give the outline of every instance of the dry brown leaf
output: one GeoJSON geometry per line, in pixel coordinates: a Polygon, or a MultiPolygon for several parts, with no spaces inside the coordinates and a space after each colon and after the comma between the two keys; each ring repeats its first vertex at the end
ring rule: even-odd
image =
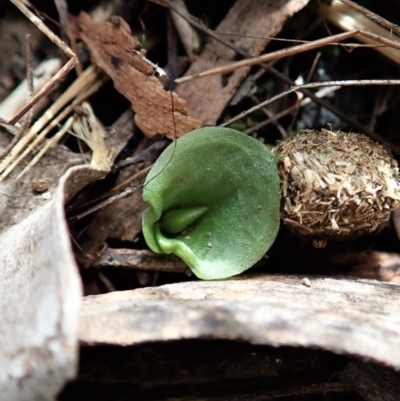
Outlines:
{"type": "Polygon", "coordinates": [[[145,135],[151,137],[157,134],[165,135],[172,139],[180,136],[196,128],[200,127],[201,123],[197,120],[187,115],[186,102],[174,93],[165,91],[163,87],[155,75],[155,68],[143,58],[138,50],[141,48],[140,42],[132,36],[129,27],[122,18],[114,17],[112,22],[94,22],[87,13],[82,12],[79,17],[79,22],[81,31],[80,36],[88,48],[93,62],[107,73],[113,79],[115,88],[129,100],[135,113],[135,122],[145,135]]]}
{"type": "MultiPolygon", "coordinates": [[[[307,5],[309,0],[278,0],[268,1],[246,0],[237,0],[216,30],[223,33],[234,32],[234,35],[221,35],[222,39],[252,56],[258,56],[270,41],[269,37],[275,37],[280,31],[288,18],[307,5]]],[[[197,118],[204,124],[216,125],[218,119],[241,83],[248,73],[251,67],[238,69],[233,74],[219,75],[193,80],[179,86],[176,91],[182,98],[186,99],[189,114],[197,118]]],[[[231,63],[237,55],[235,51],[218,42],[214,39],[210,39],[199,57],[193,63],[185,75],[191,75],[215,67],[231,63]]]]}
{"type": "MultiPolygon", "coordinates": [[[[72,164],[83,163],[83,158],[58,144],[42,160],[19,181],[12,179],[0,183],[0,203],[1,207],[0,236],[0,400],[53,400],[68,379],[76,374],[78,316],[82,293],[81,283],[73,252],[64,212],[64,203],[88,184],[104,178],[108,171],[94,170],[88,166],[72,167],[60,178],[63,172],[72,164]]],[[[107,144],[115,150],[115,156],[131,137],[131,132],[114,132],[108,139],[107,144]]],[[[8,139],[4,133],[0,136],[0,145],[6,146],[8,139]]]]}
{"type": "Polygon", "coordinates": [[[80,278],[72,250],[64,212],[64,201],[88,183],[103,177],[105,173],[93,170],[88,167],[70,169],[62,179],[51,200],[17,224],[5,231],[0,237],[0,374],[1,400],[30,400],[35,399],[52,400],[67,380],[75,376],[77,360],[77,332],[78,328],[77,315],[79,311],[82,293],[80,278]]]}
{"type": "Polygon", "coordinates": [[[398,312],[400,305],[400,286],[367,280],[338,279],[310,276],[306,282],[302,276],[261,275],[250,278],[240,277],[225,281],[199,282],[189,282],[88,297],[84,298],[81,315],[79,339],[86,344],[109,344],[122,345],[141,344],[147,342],[186,339],[220,339],[246,341],[255,344],[279,346],[298,346],[322,349],[336,353],[357,356],[366,360],[383,363],[396,369],[400,369],[400,318],[398,312]]]}

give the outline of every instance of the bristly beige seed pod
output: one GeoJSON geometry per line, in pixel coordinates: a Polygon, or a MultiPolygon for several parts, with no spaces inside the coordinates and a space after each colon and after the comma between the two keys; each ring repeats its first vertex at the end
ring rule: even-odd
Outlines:
{"type": "Polygon", "coordinates": [[[399,173],[397,165],[385,147],[374,142],[366,136],[361,134],[336,132],[324,129],[321,131],[305,130],[298,136],[283,142],[272,151],[280,157],[279,171],[282,195],[281,216],[284,223],[292,232],[315,240],[344,239],[375,231],[380,225],[388,220],[391,212],[400,205],[400,194],[399,173]]]}

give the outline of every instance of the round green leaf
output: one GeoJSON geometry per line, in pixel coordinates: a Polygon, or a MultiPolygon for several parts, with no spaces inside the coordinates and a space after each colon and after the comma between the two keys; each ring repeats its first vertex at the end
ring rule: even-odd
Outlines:
{"type": "Polygon", "coordinates": [[[279,179],[276,160],[267,147],[258,141],[239,132],[228,128],[209,127],[195,130],[180,138],[163,152],[147,176],[142,198],[150,204],[143,216],[143,233],[148,246],[156,253],[176,254],[189,266],[196,276],[202,279],[216,279],[229,277],[240,273],[249,268],[263,256],[275,239],[279,226],[279,210],[280,200],[279,179]]]}

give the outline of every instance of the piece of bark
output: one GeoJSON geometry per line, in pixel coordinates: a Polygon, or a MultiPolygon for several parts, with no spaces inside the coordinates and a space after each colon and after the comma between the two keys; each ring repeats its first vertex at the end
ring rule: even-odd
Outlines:
{"type": "Polygon", "coordinates": [[[87,13],[81,12],[79,17],[80,35],[90,52],[92,61],[107,73],[113,79],[115,88],[129,100],[135,113],[135,121],[137,125],[145,135],[150,137],[160,134],[173,139],[201,126],[201,122],[188,116],[185,101],[172,92],[165,91],[162,85],[154,74],[157,72],[155,66],[149,63],[139,51],[141,47],[139,40],[131,35],[129,27],[122,18],[114,17],[111,22],[94,22],[87,13]]]}
{"type": "Polygon", "coordinates": [[[79,338],[85,344],[106,344],[129,345],[152,341],[211,338],[228,339],[266,345],[311,347],[331,351],[335,353],[354,355],[364,359],[383,363],[396,369],[400,368],[400,287],[396,285],[365,280],[338,279],[308,276],[311,286],[305,286],[302,276],[261,275],[249,278],[245,276],[223,281],[191,282],[86,297],[83,302],[79,338]]]}
{"type": "Polygon", "coordinates": [[[400,373],[384,367],[376,365],[366,364],[356,361],[354,361],[349,363],[340,376],[341,381],[345,383],[347,387],[356,391],[364,397],[366,401],[396,401],[400,399],[400,373]]]}
{"type": "Polygon", "coordinates": [[[173,272],[190,274],[190,270],[186,264],[181,260],[173,255],[157,254],[151,251],[147,250],[123,249],[119,249],[107,248],[102,254],[100,258],[94,263],[92,267],[105,268],[105,267],[122,268],[130,268],[147,271],[156,271],[173,272]]]}
{"type": "MultiPolygon", "coordinates": [[[[269,37],[274,37],[279,33],[287,19],[306,5],[309,0],[276,0],[270,1],[244,0],[237,0],[216,30],[224,33],[223,39],[252,56],[259,56],[270,41],[269,37]],[[226,32],[234,32],[236,35],[228,36],[226,32]]],[[[176,91],[182,98],[186,99],[189,114],[197,118],[204,124],[216,125],[218,119],[241,83],[248,73],[250,67],[240,69],[229,75],[219,75],[201,78],[179,85],[176,91]]],[[[185,75],[191,75],[218,66],[222,66],[235,60],[236,52],[228,48],[214,39],[210,38],[201,54],[193,63],[185,75]]]]}

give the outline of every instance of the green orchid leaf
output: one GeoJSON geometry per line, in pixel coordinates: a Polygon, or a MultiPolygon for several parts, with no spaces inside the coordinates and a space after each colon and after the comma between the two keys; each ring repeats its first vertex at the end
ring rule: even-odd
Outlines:
{"type": "Polygon", "coordinates": [[[202,279],[219,279],[239,274],[249,268],[262,258],[275,239],[279,226],[280,189],[276,160],[267,147],[258,141],[232,129],[226,128],[208,127],[195,130],[181,137],[161,154],[146,179],[142,198],[150,204],[143,214],[143,233],[148,246],[156,253],[176,254],[189,266],[196,276],[202,279]]]}

